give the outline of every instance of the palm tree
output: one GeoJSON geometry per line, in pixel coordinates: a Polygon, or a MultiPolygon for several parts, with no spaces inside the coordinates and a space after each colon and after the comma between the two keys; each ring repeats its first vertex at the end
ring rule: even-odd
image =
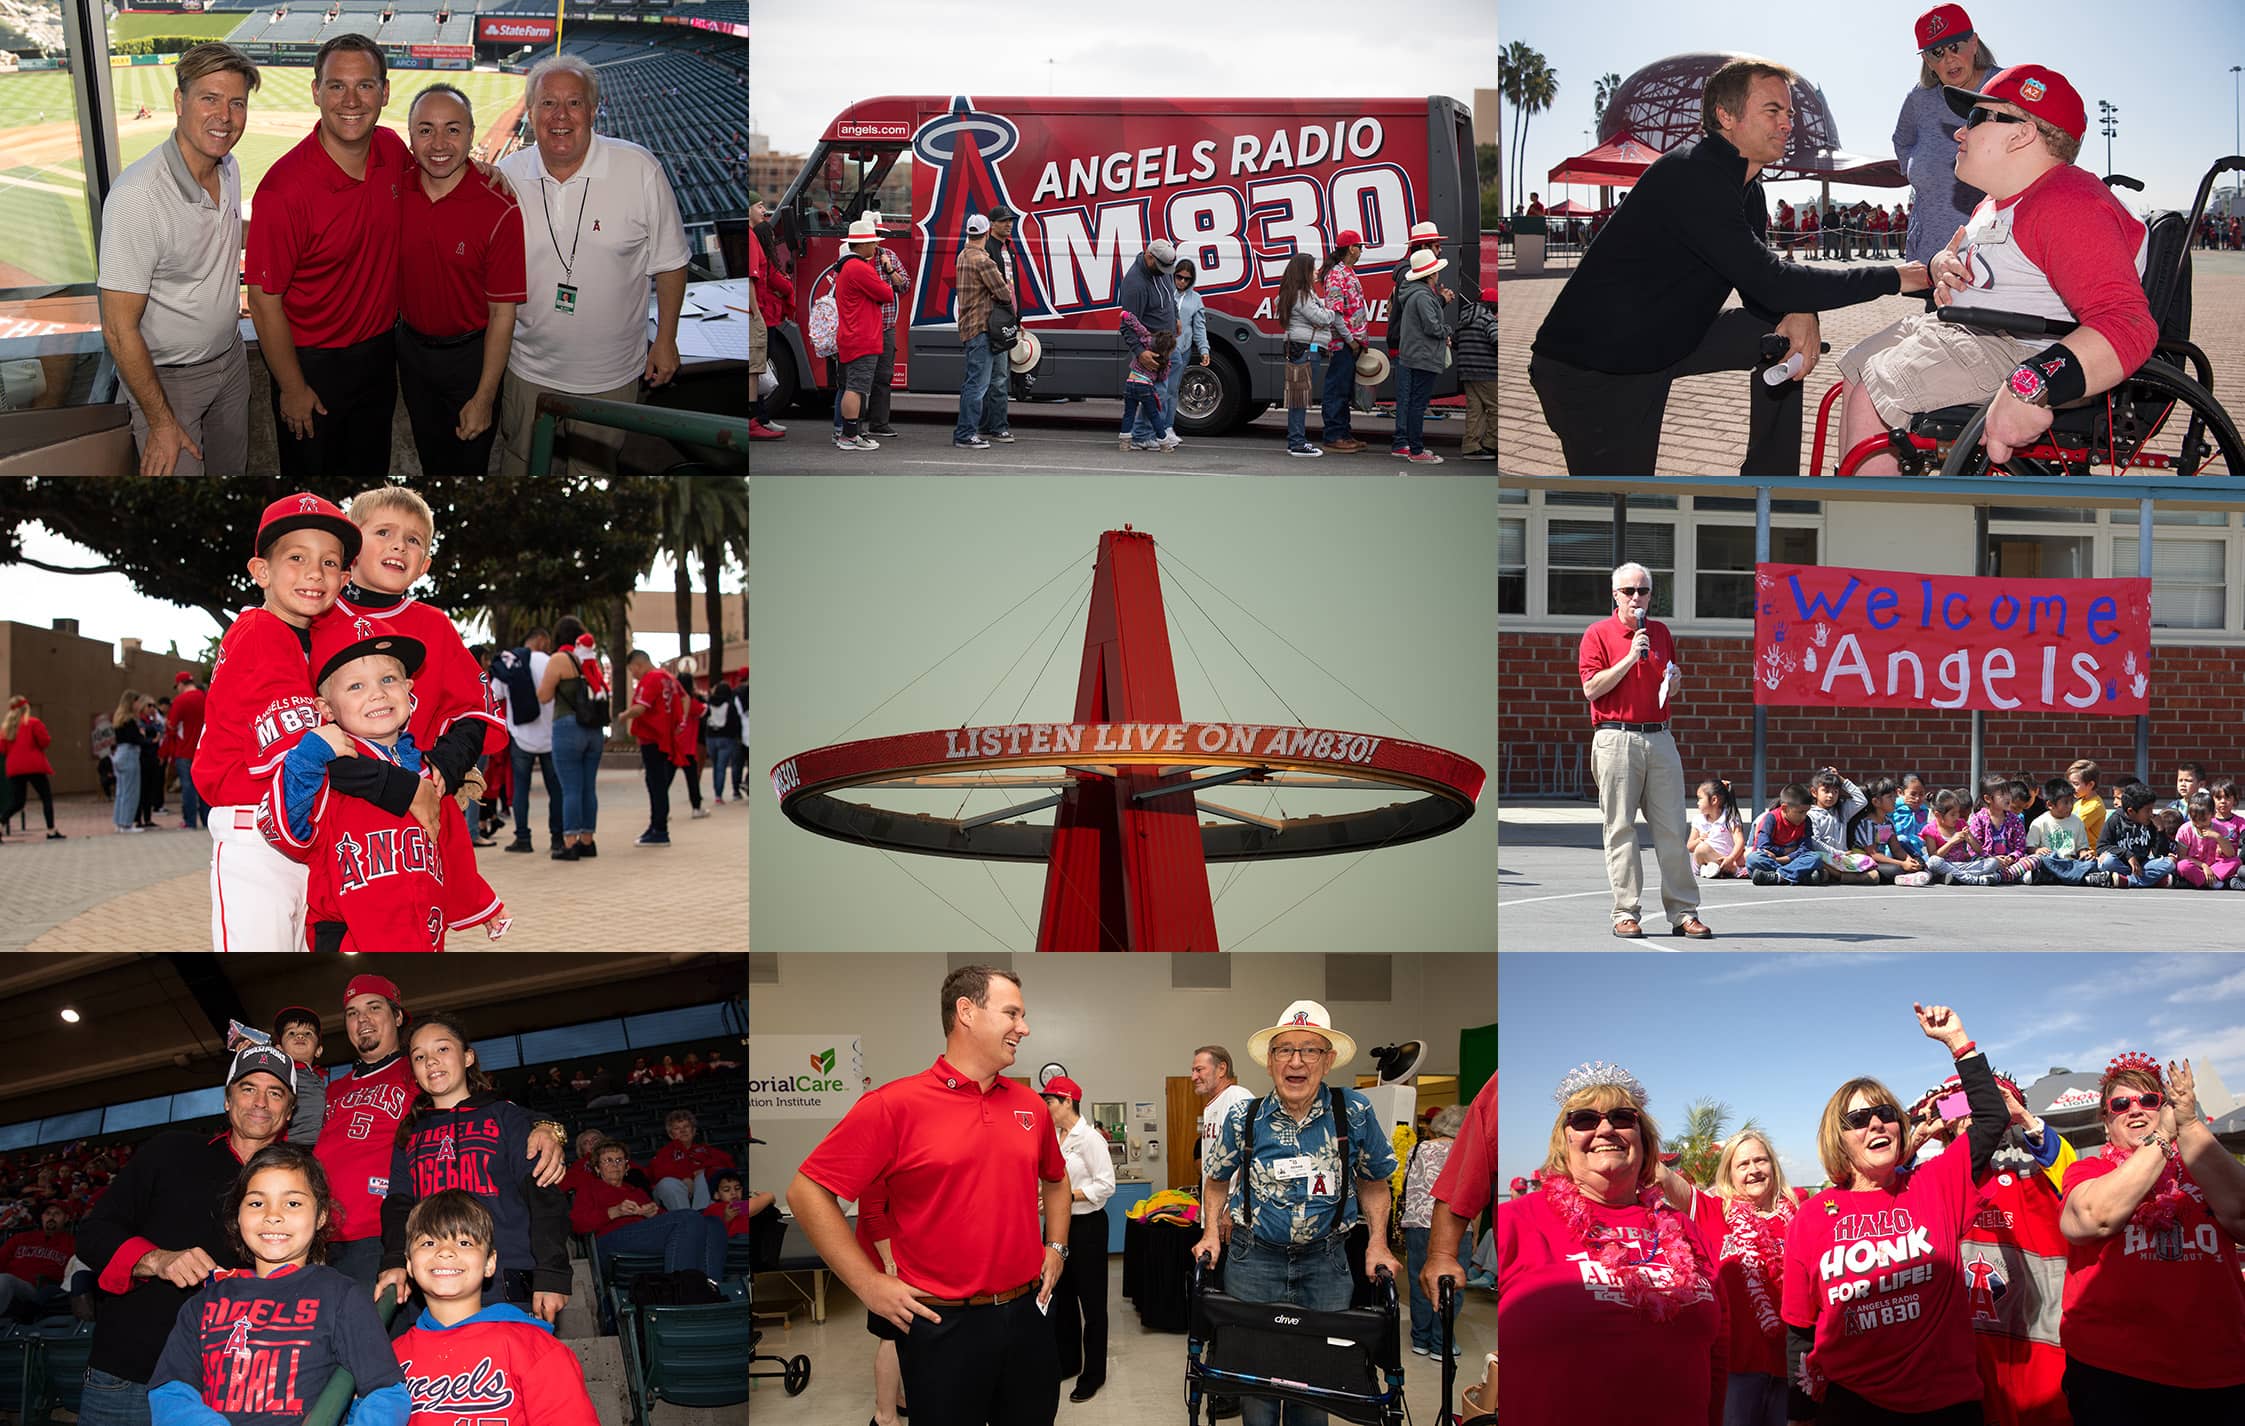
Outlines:
{"type": "Polygon", "coordinates": [[[1609,72],[1599,77],[1596,82],[1594,96],[1594,127],[1601,123],[1609,101],[1621,85],[1622,77],[1617,73],[1609,72]]]}
{"type": "MultiPolygon", "coordinates": [[[[1671,1136],[1663,1146],[1678,1153],[1677,1171],[1700,1187],[1712,1189],[1715,1168],[1721,1156],[1723,1146],[1731,1135],[1729,1123],[1733,1110],[1721,1101],[1702,1099],[1688,1105],[1679,1132],[1671,1136]]],[[[1737,1132],[1760,1128],[1754,1120],[1749,1119],[1737,1126],[1737,1132]]]]}
{"type": "MultiPolygon", "coordinates": [[[[1534,66],[1524,77],[1522,83],[1522,99],[1519,107],[1523,118],[1520,126],[1521,164],[1525,164],[1525,142],[1527,131],[1527,120],[1537,113],[1547,111],[1555,101],[1559,86],[1557,72],[1546,67],[1542,55],[1534,55],[1534,66]]],[[[1515,183],[1523,181],[1526,175],[1520,172],[1515,183]]]]}
{"type": "Polygon", "coordinates": [[[705,606],[711,633],[711,652],[706,671],[715,669],[721,636],[721,596],[717,591],[717,577],[725,552],[745,551],[748,522],[748,488],[745,480],[736,476],[677,476],[664,482],[660,502],[662,534],[657,549],[670,558],[674,569],[674,607],[682,656],[692,652],[693,611],[692,574],[697,562],[702,567],[708,599],[705,606]]]}
{"type": "Polygon", "coordinates": [[[1541,63],[1541,58],[1533,48],[1523,41],[1515,40],[1499,55],[1499,98],[1514,105],[1513,139],[1517,146],[1519,105],[1523,102],[1525,77],[1534,66],[1541,63]]]}

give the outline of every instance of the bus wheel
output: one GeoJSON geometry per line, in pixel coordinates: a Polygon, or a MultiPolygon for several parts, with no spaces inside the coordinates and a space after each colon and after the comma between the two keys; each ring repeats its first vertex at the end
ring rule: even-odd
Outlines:
{"type": "Polygon", "coordinates": [[[1224,434],[1253,416],[1242,415],[1249,404],[1247,374],[1236,357],[1228,349],[1212,349],[1210,366],[1188,365],[1180,382],[1175,428],[1188,435],[1203,436],[1224,434]]]}
{"type": "Polygon", "coordinates": [[[769,367],[777,382],[776,388],[766,399],[766,411],[770,416],[779,417],[788,413],[797,397],[800,384],[791,358],[783,347],[774,342],[768,354],[769,367]]]}

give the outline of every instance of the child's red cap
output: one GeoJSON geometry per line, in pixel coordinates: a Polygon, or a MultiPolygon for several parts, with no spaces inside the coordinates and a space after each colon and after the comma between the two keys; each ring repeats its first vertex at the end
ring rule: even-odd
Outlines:
{"type": "Polygon", "coordinates": [[[335,504],[315,494],[299,493],[279,498],[265,508],[257,533],[253,553],[261,558],[280,535],[296,529],[317,528],[336,535],[343,545],[343,560],[346,567],[354,561],[362,543],[360,531],[335,504]]]}

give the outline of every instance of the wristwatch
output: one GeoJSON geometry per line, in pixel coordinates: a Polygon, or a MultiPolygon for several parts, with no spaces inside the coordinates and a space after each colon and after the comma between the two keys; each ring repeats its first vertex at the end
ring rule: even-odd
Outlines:
{"type": "Polygon", "coordinates": [[[1065,1262],[1069,1257],[1069,1247],[1064,1243],[1046,1241],[1043,1246],[1058,1252],[1065,1262]]]}
{"type": "Polygon", "coordinates": [[[2047,407],[2049,403],[2048,382],[2031,363],[2022,362],[2013,369],[2006,381],[2006,387],[2015,398],[2027,404],[2038,407],[2047,407]]]}

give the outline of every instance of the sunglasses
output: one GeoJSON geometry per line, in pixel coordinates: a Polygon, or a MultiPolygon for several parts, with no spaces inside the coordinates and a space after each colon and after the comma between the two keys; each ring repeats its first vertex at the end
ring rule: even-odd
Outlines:
{"type": "Polygon", "coordinates": [[[1649,597],[1652,592],[1651,587],[1616,587],[1613,593],[1636,597],[1649,597]]]}
{"type": "Polygon", "coordinates": [[[1640,1124],[1640,1115],[1634,1108],[1618,1107],[1611,1110],[1580,1109],[1567,1115],[1564,1121],[1569,1129],[1578,1132],[1588,1132],[1596,1129],[1603,1120],[1618,1131],[1636,1130],[1640,1124]]]}
{"type": "Polygon", "coordinates": [[[1930,47],[1923,52],[1927,58],[1937,60],[1947,58],[1962,51],[1971,40],[1967,37],[1930,47]]]}
{"type": "Polygon", "coordinates": [[[2117,1116],[2128,1112],[2132,1105],[2139,1104],[2147,1110],[2158,1110],[2165,1102],[2163,1094],[2158,1091],[2150,1091],[2135,1096],[2123,1095],[2116,1095],[2108,1101],[2108,1110],[2111,1115],[2117,1116]]]}
{"type": "Polygon", "coordinates": [[[2024,117],[1992,109],[1985,106],[1974,106],[1969,112],[1965,120],[1967,129],[1976,128],[1987,122],[1992,121],[2009,124],[2022,124],[2028,122],[2024,117]]]}
{"type": "Polygon", "coordinates": [[[1903,1122],[1900,1109],[1894,1103],[1882,1103],[1843,1112],[1841,1119],[1848,1130],[1862,1130],[1877,1120],[1898,1126],[1903,1122]]]}

